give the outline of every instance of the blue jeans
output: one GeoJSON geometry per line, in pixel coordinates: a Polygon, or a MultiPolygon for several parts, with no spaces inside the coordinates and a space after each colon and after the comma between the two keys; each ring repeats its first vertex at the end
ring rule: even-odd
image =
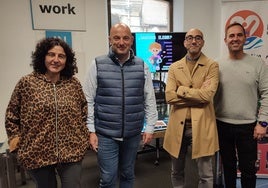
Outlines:
{"type": "Polygon", "coordinates": [[[124,188],[132,188],[134,183],[135,176],[134,173],[134,169],[137,152],[141,138],[141,134],[130,138],[125,138],[122,142],[102,135],[98,135],[98,153],[97,153],[100,170],[100,188],[112,188],[116,187],[116,181],[119,174],[119,187],[124,188]]]}
{"type": "Polygon", "coordinates": [[[29,170],[28,172],[31,177],[35,183],[37,188],[57,188],[56,169],[60,179],[62,188],[79,188],[80,186],[80,181],[82,166],[82,162],[80,161],[81,162],[70,163],[66,163],[58,164],[42,167],[37,169],[29,170]]]}
{"type": "Polygon", "coordinates": [[[257,159],[257,140],[253,138],[254,129],[256,122],[250,124],[246,124],[236,125],[223,122],[217,121],[218,132],[219,136],[220,151],[221,159],[223,165],[225,186],[228,188],[236,188],[237,168],[237,162],[238,160],[239,169],[241,173],[241,184],[243,188],[256,188],[256,170],[255,163],[257,159]]]}

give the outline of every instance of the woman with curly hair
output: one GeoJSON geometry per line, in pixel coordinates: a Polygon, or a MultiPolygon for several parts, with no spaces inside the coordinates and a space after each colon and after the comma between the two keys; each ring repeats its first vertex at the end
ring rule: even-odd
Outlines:
{"type": "Polygon", "coordinates": [[[40,41],[36,46],[35,50],[32,55],[32,62],[33,72],[21,78],[17,84],[13,92],[9,103],[6,112],[5,126],[9,141],[10,151],[17,153],[18,160],[22,166],[26,169],[35,182],[38,188],[57,187],[56,174],[58,174],[63,188],[72,188],[79,187],[82,164],[82,160],[89,145],[89,133],[86,126],[87,110],[87,103],[80,82],[74,75],[77,71],[75,54],[65,41],[57,38],[47,38],[40,41]]]}

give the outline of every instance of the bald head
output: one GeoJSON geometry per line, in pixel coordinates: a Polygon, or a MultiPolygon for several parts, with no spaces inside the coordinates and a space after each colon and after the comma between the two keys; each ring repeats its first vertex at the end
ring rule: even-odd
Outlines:
{"type": "Polygon", "coordinates": [[[118,32],[120,29],[120,31],[124,31],[124,33],[131,35],[131,31],[129,27],[125,24],[123,23],[120,23],[113,25],[110,30],[110,36],[114,34],[112,33],[118,32]]]}
{"type": "Polygon", "coordinates": [[[188,35],[192,35],[192,33],[195,33],[195,35],[198,35],[202,36],[203,39],[203,35],[202,31],[196,28],[193,28],[189,30],[188,31],[186,34],[186,38],[188,35]]]}
{"type": "Polygon", "coordinates": [[[194,59],[200,56],[202,47],[204,46],[203,34],[199,29],[193,28],[186,33],[186,34],[184,42],[184,45],[187,50],[187,54],[188,58],[194,59]]]}

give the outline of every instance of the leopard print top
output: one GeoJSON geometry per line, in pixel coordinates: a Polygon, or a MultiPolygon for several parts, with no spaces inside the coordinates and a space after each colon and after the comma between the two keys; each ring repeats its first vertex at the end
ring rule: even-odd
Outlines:
{"type": "Polygon", "coordinates": [[[62,78],[55,85],[46,79],[45,75],[34,72],[21,78],[17,84],[13,92],[6,111],[6,120],[5,125],[9,141],[16,137],[20,137],[17,153],[18,158],[22,165],[27,169],[33,169],[45,166],[59,163],[76,162],[82,160],[85,153],[89,146],[89,133],[86,126],[87,110],[87,103],[80,82],[74,77],[67,79],[62,78]]]}

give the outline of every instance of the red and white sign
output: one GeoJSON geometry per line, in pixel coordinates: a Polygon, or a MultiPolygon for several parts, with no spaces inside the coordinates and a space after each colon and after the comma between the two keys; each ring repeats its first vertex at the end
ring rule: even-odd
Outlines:
{"type": "MultiPolygon", "coordinates": [[[[224,28],[229,24],[235,22],[241,23],[244,27],[246,31],[247,36],[247,40],[243,50],[250,55],[261,57],[268,65],[268,11],[267,13],[268,7],[268,1],[255,1],[233,2],[222,2],[222,27],[221,31],[223,32],[222,35],[224,38],[224,28]]],[[[222,52],[225,53],[228,51],[223,41],[222,46],[222,52]]]]}

